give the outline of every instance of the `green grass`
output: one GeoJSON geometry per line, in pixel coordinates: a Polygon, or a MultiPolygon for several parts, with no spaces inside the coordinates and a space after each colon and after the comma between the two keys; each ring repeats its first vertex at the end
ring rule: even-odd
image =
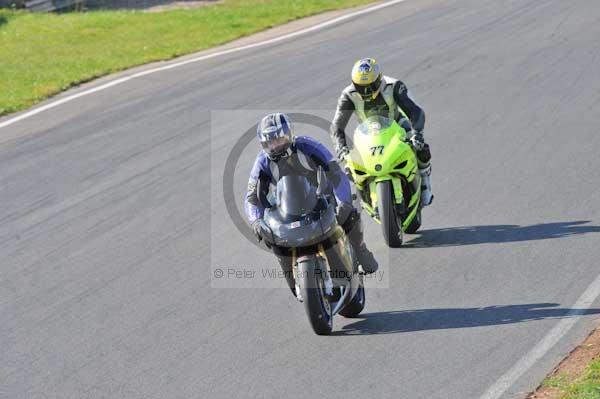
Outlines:
{"type": "Polygon", "coordinates": [[[574,381],[570,381],[566,376],[558,376],[547,378],[543,383],[544,386],[555,387],[565,394],[560,399],[600,399],[600,359],[592,363],[588,366],[584,375],[580,378],[574,381]]]}
{"type": "Polygon", "coordinates": [[[547,378],[543,381],[542,386],[556,388],[562,391],[566,391],[569,386],[569,381],[568,376],[564,375],[557,375],[559,376],[555,376],[549,377],[547,378]]]}
{"type": "Polygon", "coordinates": [[[369,3],[374,0],[226,0],[220,3],[202,8],[151,13],[136,11],[103,11],[84,13],[55,14],[31,13],[20,11],[0,10],[0,116],[24,109],[65,89],[94,78],[148,62],[167,59],[215,46],[258,31],[299,18],[325,11],[369,3]]]}
{"type": "Polygon", "coordinates": [[[589,365],[585,375],[579,380],[574,382],[569,388],[568,393],[565,399],[600,399],[600,360],[598,360],[589,365]]]}

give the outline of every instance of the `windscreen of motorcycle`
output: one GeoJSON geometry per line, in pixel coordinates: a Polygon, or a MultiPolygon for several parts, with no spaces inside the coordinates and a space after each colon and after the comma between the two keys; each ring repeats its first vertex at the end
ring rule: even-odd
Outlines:
{"type": "Polygon", "coordinates": [[[309,180],[305,176],[295,175],[285,175],[277,182],[277,202],[278,206],[283,213],[288,216],[300,216],[305,215],[313,210],[317,203],[316,187],[310,184],[309,180]]]}
{"type": "Polygon", "coordinates": [[[394,121],[382,116],[377,115],[370,117],[362,123],[356,128],[356,132],[366,135],[373,136],[381,134],[391,127],[394,121]]]}

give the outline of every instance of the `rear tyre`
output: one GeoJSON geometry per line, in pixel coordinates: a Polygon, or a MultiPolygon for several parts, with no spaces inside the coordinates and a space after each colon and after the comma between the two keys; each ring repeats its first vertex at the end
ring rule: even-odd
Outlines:
{"type": "Polygon", "coordinates": [[[384,239],[386,243],[389,247],[400,247],[402,243],[402,232],[401,228],[402,222],[401,218],[397,216],[395,207],[394,194],[391,181],[387,180],[377,184],[378,210],[379,216],[381,223],[384,239]]]}
{"type": "Polygon", "coordinates": [[[343,309],[338,313],[347,318],[352,318],[356,317],[361,313],[364,308],[366,301],[365,290],[362,281],[361,281],[360,285],[356,293],[352,299],[343,309]]]}
{"type": "Polygon", "coordinates": [[[406,233],[412,234],[416,233],[421,226],[422,220],[422,209],[419,209],[415,215],[415,216],[411,222],[407,227],[406,229],[406,233]]]}
{"type": "Polygon", "coordinates": [[[331,306],[325,296],[325,288],[322,274],[316,272],[318,265],[316,256],[311,256],[298,262],[298,275],[301,297],[302,295],[305,310],[312,328],[315,333],[319,335],[329,335],[332,331],[332,325],[333,319],[331,306]]]}

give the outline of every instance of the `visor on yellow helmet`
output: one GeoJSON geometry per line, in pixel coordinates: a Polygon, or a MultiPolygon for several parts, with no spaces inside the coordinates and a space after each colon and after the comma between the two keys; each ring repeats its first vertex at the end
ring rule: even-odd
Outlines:
{"type": "Polygon", "coordinates": [[[374,99],[379,92],[382,81],[382,74],[379,65],[375,59],[369,58],[358,60],[355,64],[352,71],[352,80],[355,90],[365,99],[374,99]]]}

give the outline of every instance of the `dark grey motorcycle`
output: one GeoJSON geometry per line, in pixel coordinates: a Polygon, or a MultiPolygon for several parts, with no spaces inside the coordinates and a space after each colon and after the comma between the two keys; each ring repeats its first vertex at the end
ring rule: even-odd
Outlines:
{"type": "Polygon", "coordinates": [[[355,317],[363,310],[365,303],[365,290],[362,276],[358,272],[358,265],[352,248],[341,226],[337,223],[335,197],[326,193],[324,187],[328,187],[325,175],[321,169],[317,175],[317,186],[311,183],[307,177],[300,175],[286,175],[278,181],[274,200],[275,204],[266,210],[261,225],[262,235],[267,245],[288,249],[292,257],[292,269],[296,285],[295,289],[298,300],[303,303],[311,325],[316,334],[327,335],[332,332],[333,316],[338,313],[346,317],[355,317]]]}

